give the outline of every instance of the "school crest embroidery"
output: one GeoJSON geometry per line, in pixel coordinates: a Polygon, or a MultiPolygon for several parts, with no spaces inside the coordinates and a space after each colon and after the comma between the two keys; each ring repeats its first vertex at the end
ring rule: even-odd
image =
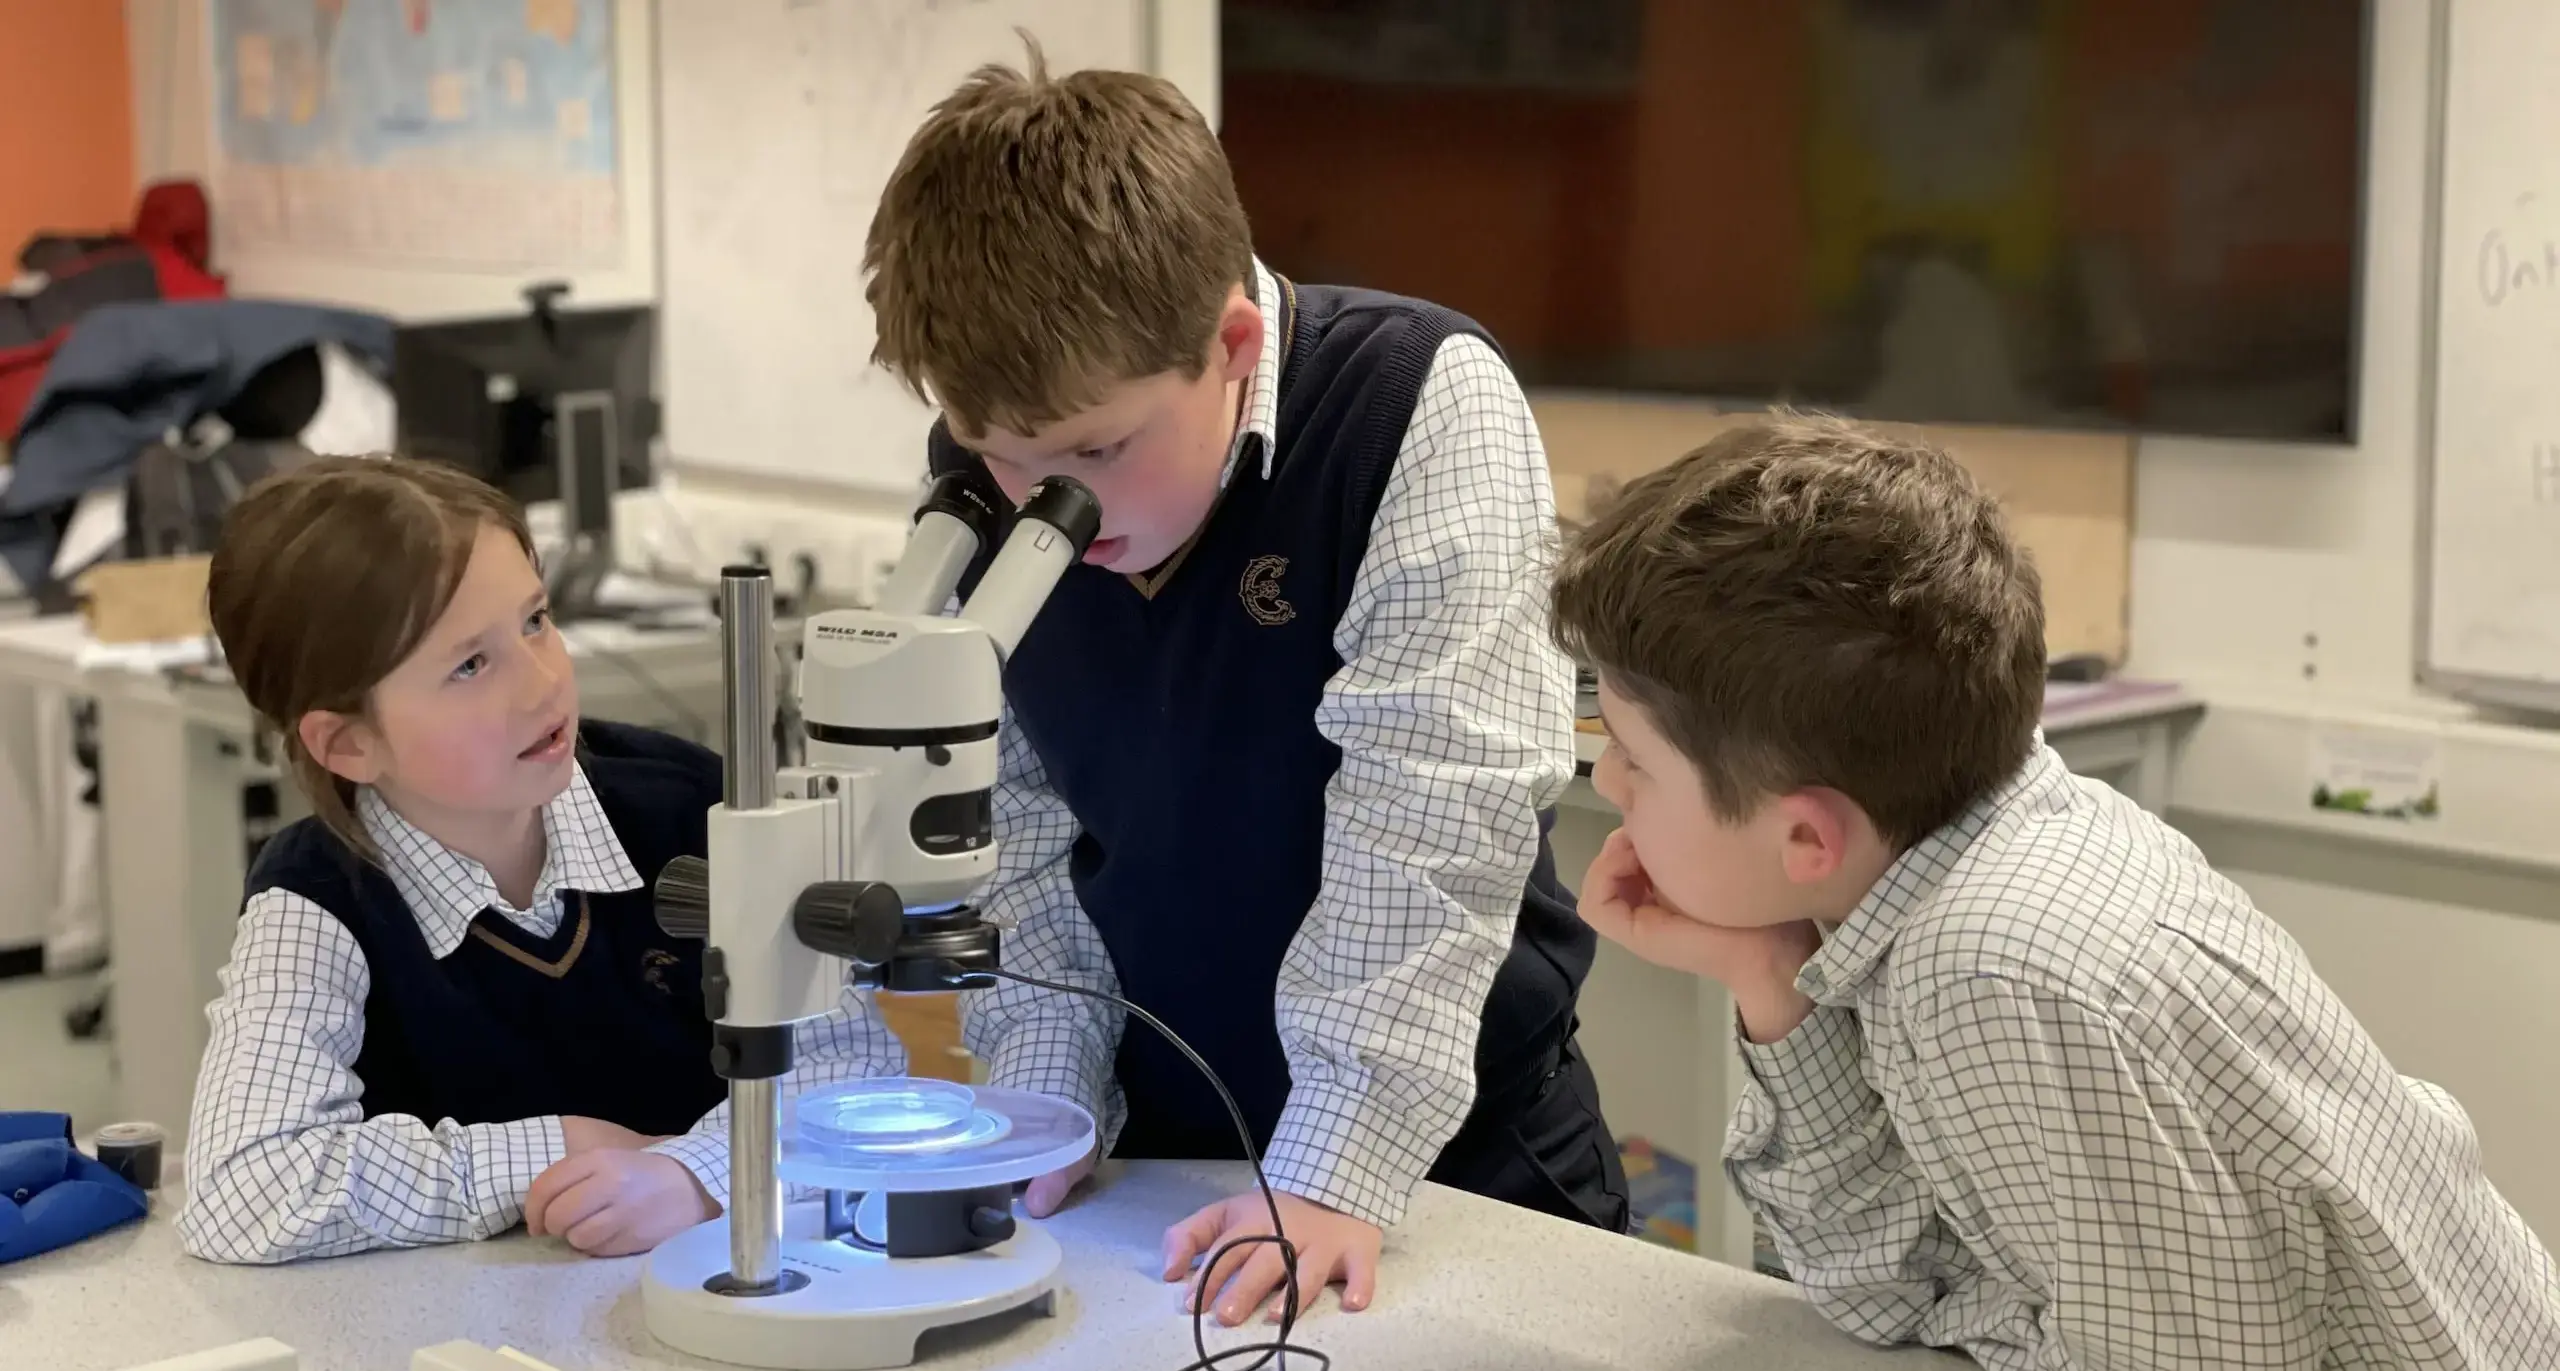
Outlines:
{"type": "Polygon", "coordinates": [[[1273,555],[1255,557],[1247,565],[1240,581],[1240,595],[1245,608],[1258,623],[1267,626],[1277,626],[1294,620],[1296,609],[1281,595],[1281,579],[1288,565],[1289,558],[1273,555]]]}
{"type": "Polygon", "coordinates": [[[652,948],[644,951],[641,960],[641,977],[644,983],[662,994],[673,994],[673,989],[667,979],[667,971],[677,965],[678,959],[674,954],[664,950],[652,948]]]}

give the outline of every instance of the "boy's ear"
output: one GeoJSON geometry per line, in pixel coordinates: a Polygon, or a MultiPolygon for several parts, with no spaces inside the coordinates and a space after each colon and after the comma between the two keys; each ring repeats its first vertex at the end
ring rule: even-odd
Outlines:
{"type": "Polygon", "coordinates": [[[359,718],[330,711],[313,710],[302,716],[297,726],[297,735],[307,753],[333,774],[353,784],[373,784],[384,772],[384,747],[375,732],[359,718]]]}
{"type": "Polygon", "coordinates": [[[1782,865],[1789,882],[1800,885],[1820,884],[1838,873],[1849,858],[1849,850],[1864,818],[1852,801],[1838,791],[1820,787],[1808,787],[1784,795],[1776,801],[1784,837],[1782,865]]]}
{"type": "Polygon", "coordinates": [[[1226,382],[1240,382],[1249,376],[1261,355],[1266,324],[1262,311],[1242,286],[1232,290],[1219,317],[1212,361],[1226,382]]]}

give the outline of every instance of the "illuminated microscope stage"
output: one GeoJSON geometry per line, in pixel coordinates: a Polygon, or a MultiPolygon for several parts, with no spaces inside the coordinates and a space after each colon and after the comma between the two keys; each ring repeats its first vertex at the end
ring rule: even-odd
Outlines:
{"type": "Polygon", "coordinates": [[[862,1371],[910,1364],[921,1333],[1029,1306],[1050,1313],[1061,1249],[1045,1231],[1010,1217],[1010,1186],[1081,1160],[1094,1141],[1093,1119],[1073,1104],[1035,1093],[888,1078],[812,1091],[797,1102],[783,1136],[779,1174],[784,1182],[832,1192],[828,1201],[791,1205],[784,1214],[781,1294],[720,1293],[732,1265],[727,1222],[714,1219],[664,1243],[648,1259],[642,1289],[646,1327],[662,1342],[699,1356],[750,1366],[808,1371],[862,1371]],[[951,1255],[901,1255],[920,1246],[951,1255]],[[946,1199],[973,1191],[996,1191],[970,1200],[946,1199]]]}

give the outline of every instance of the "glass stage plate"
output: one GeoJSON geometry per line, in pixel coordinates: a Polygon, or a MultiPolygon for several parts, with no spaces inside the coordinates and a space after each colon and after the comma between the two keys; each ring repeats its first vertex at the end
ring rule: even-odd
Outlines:
{"type": "Polygon", "coordinates": [[[901,1078],[884,1078],[823,1088],[793,1100],[785,1120],[778,1173],[785,1182],[843,1191],[904,1192],[966,1189],[1025,1181],[1079,1161],[1094,1143],[1092,1116],[1076,1104],[1032,1092],[901,1078]]]}

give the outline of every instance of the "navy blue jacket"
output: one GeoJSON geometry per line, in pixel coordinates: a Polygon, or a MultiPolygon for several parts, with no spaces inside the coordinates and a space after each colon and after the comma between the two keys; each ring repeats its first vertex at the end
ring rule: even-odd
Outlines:
{"type": "Polygon", "coordinates": [[[388,369],[393,350],[393,325],[389,319],[366,313],[271,301],[210,300],[111,304],[82,315],[50,363],[14,437],[11,480],[0,492],[0,556],[25,587],[46,582],[61,529],[53,516],[92,488],[121,484],[130,465],[150,443],[229,402],[269,364],[306,346],[333,340],[363,361],[388,369]]]}

